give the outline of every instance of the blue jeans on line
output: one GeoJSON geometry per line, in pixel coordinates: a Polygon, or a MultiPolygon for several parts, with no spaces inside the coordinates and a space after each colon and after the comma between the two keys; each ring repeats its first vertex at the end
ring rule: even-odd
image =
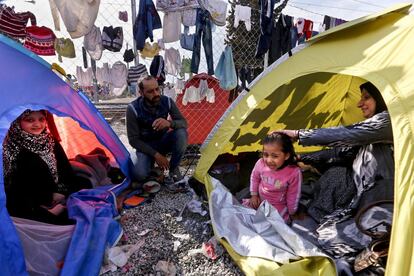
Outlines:
{"type": "Polygon", "coordinates": [[[212,42],[212,34],[210,16],[208,11],[201,9],[197,9],[196,30],[194,38],[193,52],[192,56],[191,67],[191,71],[196,74],[198,73],[199,65],[200,61],[200,57],[201,39],[203,40],[203,45],[205,53],[209,75],[214,75],[213,61],[212,42]]]}
{"type": "MultiPolygon", "coordinates": [[[[180,129],[175,129],[166,133],[161,139],[149,142],[147,143],[160,153],[164,155],[171,152],[171,157],[169,165],[170,167],[170,172],[173,172],[179,165],[182,157],[187,147],[188,136],[186,128],[178,128],[180,129]]],[[[146,180],[151,170],[154,166],[155,159],[151,156],[141,152],[136,151],[135,155],[132,155],[131,158],[134,166],[133,171],[133,175],[136,180],[141,182],[146,180]]]]}

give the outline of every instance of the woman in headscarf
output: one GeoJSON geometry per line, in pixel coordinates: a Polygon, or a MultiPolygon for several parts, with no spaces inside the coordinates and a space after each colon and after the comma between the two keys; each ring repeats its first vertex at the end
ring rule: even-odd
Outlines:
{"type": "Polygon", "coordinates": [[[54,224],[70,224],[74,222],[68,219],[65,203],[68,196],[79,189],[78,185],[68,159],[63,149],[59,143],[47,129],[47,111],[43,110],[37,111],[26,110],[13,122],[4,141],[3,148],[3,153],[4,179],[7,202],[7,207],[9,215],[54,224]]]}

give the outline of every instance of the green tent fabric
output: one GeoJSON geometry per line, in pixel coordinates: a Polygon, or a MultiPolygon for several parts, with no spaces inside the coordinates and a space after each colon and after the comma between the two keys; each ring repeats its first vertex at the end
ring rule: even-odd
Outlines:
{"type": "MultiPolygon", "coordinates": [[[[412,4],[399,4],[378,13],[343,24],[311,39],[304,46],[294,50],[291,57],[284,56],[273,64],[253,82],[249,92],[241,96],[230,108],[221,119],[217,128],[210,133],[207,143],[202,147],[201,158],[195,172],[196,178],[206,185],[209,194],[213,189],[208,171],[219,154],[249,152],[262,149],[259,142],[269,130],[283,129],[315,128],[350,124],[362,119],[361,112],[355,107],[360,96],[359,86],[362,82],[370,81],[380,90],[390,112],[394,136],[395,178],[395,199],[392,235],[387,267],[387,275],[414,275],[414,220],[413,214],[414,182],[414,134],[414,16],[407,14],[412,4]]],[[[285,275],[332,275],[334,269],[330,263],[325,260],[309,258],[281,266],[268,260],[239,256],[226,242],[222,241],[231,255],[245,273],[249,275],[268,275],[279,272],[285,275]]],[[[307,152],[318,148],[306,148],[307,152]]],[[[296,151],[301,152],[303,148],[298,147],[296,151]]]]}

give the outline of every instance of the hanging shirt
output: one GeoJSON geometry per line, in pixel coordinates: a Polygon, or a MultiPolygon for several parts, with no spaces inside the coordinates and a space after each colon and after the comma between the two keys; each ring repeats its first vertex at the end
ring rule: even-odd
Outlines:
{"type": "Polygon", "coordinates": [[[109,84],[111,83],[111,74],[110,69],[108,63],[104,63],[102,67],[97,67],[96,70],[96,78],[98,83],[102,85],[109,84]]]}
{"type": "Polygon", "coordinates": [[[86,71],[83,71],[82,67],[78,66],[76,68],[76,75],[78,82],[78,86],[83,87],[89,87],[93,85],[93,75],[92,68],[87,68],[86,71]]]}
{"type": "Polygon", "coordinates": [[[234,18],[234,27],[237,28],[239,24],[239,21],[244,21],[246,28],[247,32],[251,30],[251,8],[247,6],[236,5],[235,9],[234,18]]]}
{"type": "Polygon", "coordinates": [[[165,69],[167,73],[176,76],[178,75],[181,69],[181,61],[180,54],[178,50],[173,48],[170,48],[165,50],[164,61],[165,59],[165,69]]]}
{"type": "Polygon", "coordinates": [[[181,32],[181,14],[180,10],[175,12],[166,12],[163,19],[163,39],[164,43],[169,43],[174,42],[179,40],[181,32]]]}
{"type": "Polygon", "coordinates": [[[117,96],[121,95],[124,90],[126,89],[127,85],[127,68],[125,64],[119,61],[118,61],[113,64],[111,70],[110,68],[111,77],[112,89],[112,93],[117,96]]]}

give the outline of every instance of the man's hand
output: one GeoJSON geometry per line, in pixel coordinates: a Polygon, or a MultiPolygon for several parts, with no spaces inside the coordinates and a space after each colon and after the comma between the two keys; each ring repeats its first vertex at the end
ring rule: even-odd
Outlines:
{"type": "Polygon", "coordinates": [[[57,193],[53,193],[52,198],[53,196],[53,202],[57,204],[58,203],[64,203],[65,201],[65,196],[63,194],[57,193]]]}
{"type": "Polygon", "coordinates": [[[168,170],[169,168],[169,163],[168,159],[164,156],[157,152],[154,157],[157,164],[162,170],[168,170]]]}
{"type": "Polygon", "coordinates": [[[252,195],[250,199],[250,203],[253,208],[256,209],[258,208],[260,204],[260,200],[259,196],[255,195],[252,195]]]}
{"type": "Polygon", "coordinates": [[[275,133],[280,133],[284,134],[288,136],[292,139],[293,142],[297,141],[299,137],[299,131],[297,130],[278,130],[270,132],[270,134],[275,133]]]}
{"type": "Polygon", "coordinates": [[[163,118],[158,118],[153,122],[152,126],[154,130],[158,131],[162,130],[166,128],[170,128],[171,126],[171,122],[163,118]]]}

